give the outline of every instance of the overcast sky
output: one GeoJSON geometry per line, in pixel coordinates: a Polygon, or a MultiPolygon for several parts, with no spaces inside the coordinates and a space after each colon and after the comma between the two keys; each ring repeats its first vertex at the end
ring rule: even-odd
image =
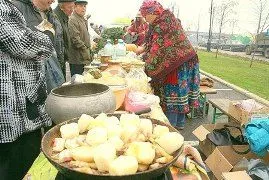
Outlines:
{"type": "MultiPolygon", "coordinates": [[[[92,15],[90,20],[97,24],[108,24],[112,23],[115,18],[120,17],[134,17],[143,1],[144,0],[88,0],[88,13],[92,15]]],[[[176,9],[176,16],[179,11],[179,16],[185,29],[190,30],[196,30],[198,22],[199,14],[200,16],[200,31],[207,32],[209,24],[209,12],[210,4],[211,0],[158,0],[165,6],[163,7],[168,7],[172,3],[176,3],[179,10],[176,9]]],[[[237,0],[238,5],[234,10],[238,13],[234,16],[238,21],[234,30],[235,33],[247,34],[250,32],[255,32],[257,27],[257,22],[254,21],[257,16],[255,16],[253,5],[253,1],[259,1],[257,0],[237,0]]],[[[232,33],[232,27],[228,22],[224,31],[227,33],[232,33]]],[[[219,3],[223,0],[213,0],[217,3],[219,3]]],[[[214,31],[218,31],[216,25],[214,31]]]]}

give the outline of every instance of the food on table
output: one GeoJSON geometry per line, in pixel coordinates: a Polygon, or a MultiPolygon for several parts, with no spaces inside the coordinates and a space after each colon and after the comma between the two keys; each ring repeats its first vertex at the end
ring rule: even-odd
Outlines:
{"type": "Polygon", "coordinates": [[[146,138],[150,138],[152,135],[153,129],[153,125],[151,121],[152,120],[146,119],[141,119],[140,124],[140,129],[143,134],[146,138]]]}
{"type": "Polygon", "coordinates": [[[88,162],[93,162],[93,158],[94,150],[96,150],[92,147],[88,146],[82,146],[71,150],[71,154],[73,159],[77,161],[88,162]]]}
{"type": "Polygon", "coordinates": [[[152,144],[148,142],[134,142],[130,144],[129,147],[126,152],[126,155],[131,156],[137,157],[136,158],[139,163],[139,164],[150,165],[153,161],[155,157],[155,150],[153,148],[152,144]]]}
{"type": "Polygon", "coordinates": [[[137,172],[138,168],[138,163],[136,158],[132,156],[119,156],[118,158],[111,162],[109,169],[109,173],[112,175],[123,176],[121,175],[135,174],[137,172]]]}
{"type": "Polygon", "coordinates": [[[110,165],[117,156],[116,155],[116,150],[114,146],[108,143],[104,144],[102,144],[98,146],[95,148],[94,157],[94,162],[96,163],[97,167],[100,172],[107,172],[109,171],[109,167],[110,165]]]}
{"type": "Polygon", "coordinates": [[[163,134],[158,138],[155,140],[167,153],[171,155],[174,152],[182,146],[184,142],[184,140],[183,136],[178,133],[174,132],[169,132],[164,134],[163,134]]]}
{"type": "Polygon", "coordinates": [[[105,128],[97,127],[95,128],[94,128],[88,131],[86,139],[86,141],[90,146],[94,146],[105,143],[107,140],[107,130],[105,128]]]}
{"type": "Polygon", "coordinates": [[[81,133],[85,133],[83,132],[87,131],[87,129],[89,126],[92,120],[94,120],[94,118],[88,115],[84,114],[82,114],[78,121],[79,131],[81,133]]]}
{"type": "Polygon", "coordinates": [[[178,132],[170,132],[167,126],[153,124],[151,120],[146,118],[141,118],[137,115],[133,114],[122,114],[119,118],[102,113],[95,118],[88,115],[84,114],[79,118],[78,123],[73,123],[62,125],[60,128],[60,137],[55,138],[52,146],[53,156],[59,163],[63,163],[74,170],[84,173],[99,175],[100,174],[118,175],[119,176],[137,173],[161,167],[165,164],[170,162],[173,158],[172,154],[179,149],[183,145],[184,139],[178,132]]]}
{"type": "Polygon", "coordinates": [[[65,146],[65,139],[61,138],[55,138],[53,144],[53,148],[51,149],[55,152],[60,152],[64,150],[65,146]]]}
{"type": "Polygon", "coordinates": [[[65,148],[68,149],[72,149],[80,146],[77,141],[77,138],[72,138],[74,139],[67,139],[65,142],[65,148]]]}
{"type": "Polygon", "coordinates": [[[62,138],[67,139],[71,139],[76,137],[79,136],[79,127],[77,123],[69,123],[71,124],[66,124],[62,126],[61,125],[60,131],[62,138]]]}
{"type": "Polygon", "coordinates": [[[156,138],[160,137],[160,136],[169,132],[169,128],[165,126],[157,125],[158,126],[154,127],[153,132],[153,136],[156,138]]]}

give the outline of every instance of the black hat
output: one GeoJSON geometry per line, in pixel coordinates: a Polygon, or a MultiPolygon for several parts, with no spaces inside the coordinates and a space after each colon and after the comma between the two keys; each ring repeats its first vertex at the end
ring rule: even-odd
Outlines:
{"type": "Polygon", "coordinates": [[[75,2],[75,0],[58,0],[58,3],[71,2],[75,2]]]}
{"type": "Polygon", "coordinates": [[[84,4],[82,3],[87,4],[88,4],[87,0],[75,0],[75,4],[81,4],[79,3],[84,4]]]}

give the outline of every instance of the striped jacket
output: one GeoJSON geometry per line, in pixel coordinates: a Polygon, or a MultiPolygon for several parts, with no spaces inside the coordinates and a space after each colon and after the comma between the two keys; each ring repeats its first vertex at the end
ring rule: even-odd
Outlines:
{"type": "Polygon", "coordinates": [[[41,32],[33,31],[26,27],[26,23],[20,11],[12,4],[7,0],[0,0],[0,103],[0,143],[14,142],[21,134],[29,132],[50,124],[51,120],[45,111],[45,100],[47,96],[44,69],[42,69],[44,60],[50,57],[53,50],[53,46],[49,38],[41,32]]]}

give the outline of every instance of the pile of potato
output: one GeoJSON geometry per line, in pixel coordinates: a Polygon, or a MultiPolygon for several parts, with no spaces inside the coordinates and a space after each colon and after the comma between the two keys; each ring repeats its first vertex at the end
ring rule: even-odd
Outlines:
{"type": "Polygon", "coordinates": [[[113,115],[109,117],[103,113],[94,118],[85,114],[81,116],[77,123],[66,124],[60,127],[61,138],[55,138],[52,149],[54,154],[53,157],[60,163],[64,163],[75,170],[85,173],[92,174],[126,175],[130,174],[134,174],[137,172],[157,168],[171,161],[173,158],[172,154],[180,148],[183,144],[184,140],[183,136],[176,132],[169,132],[168,127],[159,125],[152,124],[152,121],[148,119],[143,119],[134,114],[122,114],[119,119],[113,115]]]}

